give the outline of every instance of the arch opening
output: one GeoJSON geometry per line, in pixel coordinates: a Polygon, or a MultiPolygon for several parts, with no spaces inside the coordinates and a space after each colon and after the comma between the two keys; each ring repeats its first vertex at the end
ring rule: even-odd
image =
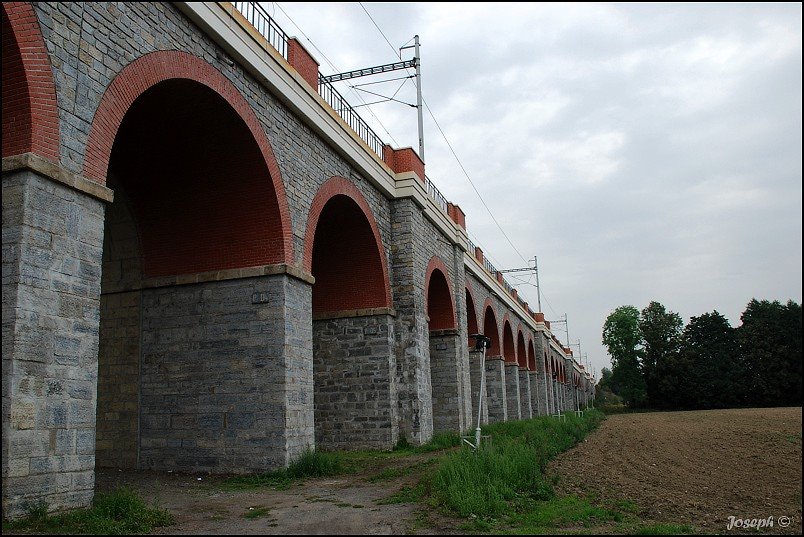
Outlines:
{"type": "MultiPolygon", "coordinates": [[[[467,287],[465,291],[466,300],[467,322],[467,331],[469,336],[479,333],[478,323],[475,303],[471,293],[467,287]]],[[[468,346],[473,349],[475,342],[470,336],[468,339],[468,346]]]]}
{"type": "Polygon", "coordinates": [[[198,471],[236,471],[263,470],[285,465],[287,454],[276,428],[252,429],[270,414],[270,404],[253,401],[251,394],[276,390],[276,374],[266,357],[282,354],[285,344],[272,328],[271,340],[265,326],[284,326],[283,315],[250,300],[255,293],[273,297],[281,286],[276,279],[233,279],[178,286],[182,276],[284,262],[284,237],[278,197],[264,154],[242,115],[217,90],[201,81],[167,76],[139,93],[122,116],[109,153],[106,182],[115,192],[115,202],[107,208],[104,230],[96,431],[96,466],[151,469],[171,468],[198,471]],[[265,441],[257,454],[250,445],[231,441],[245,433],[265,441]],[[230,401],[250,401],[248,406],[212,404],[220,390],[230,401]],[[243,371],[261,371],[259,376],[243,377],[243,371]],[[276,450],[266,449],[274,441],[276,450]]]}
{"type": "Polygon", "coordinates": [[[390,291],[384,259],[385,252],[379,239],[374,218],[365,200],[353,184],[345,179],[336,177],[323,184],[313,201],[308,219],[305,241],[306,263],[310,266],[315,282],[312,288],[313,391],[315,440],[317,449],[387,449],[393,446],[398,436],[391,390],[393,380],[392,355],[394,337],[393,320],[390,314],[390,291]]]}
{"type": "Polygon", "coordinates": [[[510,323],[506,318],[504,323],[503,332],[503,354],[506,363],[517,363],[516,352],[516,348],[514,344],[513,334],[510,323]]]}
{"type": "Polygon", "coordinates": [[[427,291],[427,301],[428,327],[430,331],[437,330],[453,329],[456,328],[451,293],[445,274],[440,269],[436,268],[430,273],[427,291]]]}
{"type": "Polygon", "coordinates": [[[501,352],[499,330],[495,315],[492,307],[490,305],[486,307],[484,314],[484,327],[483,334],[491,339],[490,347],[486,351],[487,357],[492,356],[501,356],[501,352]]]}
{"type": "Polygon", "coordinates": [[[387,285],[381,257],[382,253],[377,243],[369,220],[359,205],[349,196],[340,194],[334,196],[327,201],[316,222],[312,258],[312,274],[316,279],[313,289],[313,316],[317,317],[338,312],[385,307],[389,306],[385,292],[387,285]]]}
{"type": "Polygon", "coordinates": [[[426,289],[429,336],[430,377],[433,425],[433,432],[463,431],[468,425],[466,411],[461,405],[461,355],[465,351],[457,326],[453,305],[453,296],[451,286],[447,278],[447,267],[439,257],[433,257],[428,265],[425,285],[426,289]]]}
{"type": "Polygon", "coordinates": [[[527,368],[527,357],[524,337],[522,331],[519,329],[517,337],[517,357],[518,365],[522,368],[527,368]]]}

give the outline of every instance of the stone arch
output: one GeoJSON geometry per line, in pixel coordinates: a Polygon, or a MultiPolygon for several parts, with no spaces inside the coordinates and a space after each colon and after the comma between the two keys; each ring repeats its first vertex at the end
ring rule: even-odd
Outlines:
{"type": "Polygon", "coordinates": [[[330,179],[319,188],[311,206],[306,227],[304,253],[304,268],[317,278],[313,288],[313,315],[329,312],[391,307],[391,294],[386,257],[375,218],[367,202],[356,186],[345,178],[336,176],[330,179]]]}
{"type": "Polygon", "coordinates": [[[312,291],[313,400],[315,441],[318,449],[389,449],[397,441],[396,402],[392,391],[394,330],[386,255],[372,210],[357,186],[343,177],[335,176],[326,181],[315,195],[308,214],[304,246],[304,266],[315,278],[312,291]]]}
{"type": "Polygon", "coordinates": [[[517,330],[517,362],[519,366],[523,368],[527,368],[527,354],[524,337],[521,322],[517,330]]]}
{"type": "MultiPolygon", "coordinates": [[[[476,304],[470,282],[466,281],[465,294],[467,318],[467,332],[468,336],[479,333],[479,329],[476,304]]],[[[474,348],[474,340],[470,337],[468,337],[468,344],[470,348],[474,348]]]]}
{"type": "Polygon", "coordinates": [[[500,331],[492,303],[489,297],[484,304],[483,330],[483,334],[491,339],[491,346],[487,349],[486,354],[488,356],[501,356],[500,331]]]}
{"type": "Polygon", "coordinates": [[[506,363],[517,363],[516,349],[510,321],[507,312],[504,317],[503,324],[502,352],[506,363]]]}
{"type": "MultiPolygon", "coordinates": [[[[265,265],[290,264],[293,259],[289,214],[279,171],[267,138],[250,106],[230,81],[205,61],[183,51],[163,51],[146,54],[124,67],[105,90],[91,124],[84,161],[84,176],[115,189],[115,202],[107,207],[105,218],[99,340],[96,457],[99,466],[136,466],[145,469],[172,467],[185,470],[224,471],[264,470],[285,465],[296,448],[289,449],[286,426],[275,419],[280,399],[256,398],[252,394],[281,393],[312,381],[308,366],[272,359],[279,356],[309,357],[309,344],[290,337],[289,321],[309,312],[307,283],[281,274],[264,275],[265,265]],[[211,412],[208,401],[223,390],[236,401],[249,401],[248,409],[235,405],[211,412]],[[205,440],[203,448],[195,443],[201,434],[205,440]]],[[[312,420],[312,407],[299,405],[298,420],[312,420]]],[[[299,445],[312,443],[312,434],[307,430],[298,433],[299,445]]]]}
{"type": "Polygon", "coordinates": [[[89,179],[105,185],[109,173],[115,173],[110,166],[121,145],[120,134],[130,132],[139,153],[129,159],[159,182],[152,187],[147,184],[128,185],[134,206],[141,214],[140,240],[143,248],[144,272],[148,277],[294,262],[289,211],[280,172],[268,140],[254,112],[234,85],[210,64],[188,53],[179,51],[160,51],[144,55],[123,68],[105,91],[90,127],[83,172],[89,179]],[[205,157],[188,159],[178,167],[175,155],[164,154],[157,159],[149,151],[162,152],[166,143],[171,149],[180,142],[188,153],[196,143],[196,154],[205,157]],[[193,121],[205,124],[216,121],[218,114],[226,119],[226,127],[238,137],[229,141],[229,132],[221,129],[217,138],[210,139],[209,128],[194,133],[193,121]],[[160,106],[153,114],[163,113],[168,119],[156,130],[136,114],[149,106],[160,106]],[[196,167],[195,173],[184,169],[189,163],[196,167]],[[184,182],[176,181],[178,174],[188,176],[184,182]],[[214,176],[217,182],[195,180],[214,176]],[[202,117],[210,109],[215,115],[211,118],[202,117]],[[237,140],[243,140],[247,147],[239,148],[237,140]],[[160,211],[162,216],[154,218],[153,211],[160,211]]]}
{"type": "Polygon", "coordinates": [[[457,327],[455,312],[454,298],[446,264],[435,255],[429,262],[426,272],[425,285],[427,304],[427,312],[429,319],[429,330],[453,329],[457,327]]]}
{"type": "Polygon", "coordinates": [[[60,136],[57,97],[50,59],[33,6],[27,2],[2,2],[2,157],[29,152],[34,153],[55,163],[59,163],[60,145],[60,136]]]}

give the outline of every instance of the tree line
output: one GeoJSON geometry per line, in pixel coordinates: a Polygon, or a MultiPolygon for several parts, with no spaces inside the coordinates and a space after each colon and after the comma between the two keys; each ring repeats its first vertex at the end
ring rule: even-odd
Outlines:
{"type": "Polygon", "coordinates": [[[629,408],[700,409],[757,406],[800,406],[802,398],[802,307],[796,303],[751,299],[741,316],[741,325],[735,328],[716,310],[690,319],[686,327],[679,314],[668,310],[660,303],[653,301],[641,311],[630,305],[617,307],[607,318],[603,327],[603,341],[611,357],[612,369],[603,368],[599,389],[617,394],[629,408]]]}

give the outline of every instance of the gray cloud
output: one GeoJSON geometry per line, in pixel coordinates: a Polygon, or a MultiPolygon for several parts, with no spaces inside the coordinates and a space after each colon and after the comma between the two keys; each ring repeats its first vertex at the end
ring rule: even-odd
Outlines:
{"type": "MultiPolygon", "coordinates": [[[[425,98],[469,174],[502,227],[526,260],[538,254],[544,309],[550,319],[568,313],[571,342],[578,340],[597,371],[609,362],[599,340],[606,315],[621,304],[643,307],[657,299],[687,319],[715,309],[728,316],[734,326],[751,297],[801,301],[802,275],[802,137],[801,4],[454,4],[409,3],[405,4],[363,4],[396,48],[417,34],[421,36],[425,98]]],[[[397,58],[359,4],[279,4],[327,57],[343,70],[387,63],[397,58]]],[[[469,231],[502,268],[524,266],[524,262],[503,237],[469,184],[430,117],[425,113],[427,172],[447,197],[465,209],[469,231]]],[[[390,134],[377,124],[377,133],[394,144],[418,147],[415,110],[397,103],[370,107],[390,134]]],[[[535,287],[510,280],[535,308],[535,287]]],[[[410,103],[416,98],[410,81],[396,95],[410,103]]],[[[290,35],[298,32],[279,9],[272,10],[290,35]]],[[[313,47],[325,75],[334,72],[313,47]]],[[[393,94],[403,81],[377,86],[393,94]]],[[[360,108],[366,120],[374,121],[366,108],[360,108]]],[[[342,85],[349,100],[358,100],[342,85]]]]}

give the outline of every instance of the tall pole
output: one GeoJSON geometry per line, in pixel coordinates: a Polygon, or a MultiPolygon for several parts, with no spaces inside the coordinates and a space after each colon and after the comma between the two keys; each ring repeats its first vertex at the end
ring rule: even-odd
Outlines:
{"type": "Polygon", "coordinates": [[[419,36],[415,34],[414,38],[415,48],[415,59],[417,83],[417,99],[418,121],[419,149],[419,155],[423,163],[425,161],[424,144],[423,121],[422,90],[421,68],[419,36]]]}
{"type": "Polygon", "coordinates": [[[478,395],[478,414],[477,425],[475,433],[475,449],[479,449],[481,438],[481,423],[482,409],[483,395],[485,392],[485,365],[486,343],[487,342],[483,341],[482,357],[481,362],[481,373],[480,392],[478,395]]]}
{"type": "Polygon", "coordinates": [[[534,256],[535,267],[534,265],[536,280],[537,296],[537,300],[538,312],[542,312],[540,296],[540,289],[539,280],[538,265],[537,256],[534,256]]]}

